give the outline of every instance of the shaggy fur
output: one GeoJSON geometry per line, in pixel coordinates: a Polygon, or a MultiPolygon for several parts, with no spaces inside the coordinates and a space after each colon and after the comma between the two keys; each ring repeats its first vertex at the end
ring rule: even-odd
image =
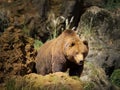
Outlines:
{"type": "Polygon", "coordinates": [[[46,75],[47,74],[57,72],[63,72],[67,71],[68,67],[69,69],[69,75],[73,76],[73,75],[77,76],[81,76],[80,75],[83,69],[84,61],[84,60],[88,53],[88,45],[87,41],[81,41],[81,40],[77,34],[76,35],[75,31],[71,30],[66,30],[57,38],[47,42],[43,45],[40,48],[38,52],[38,54],[36,58],[36,69],[38,74],[46,75]]]}

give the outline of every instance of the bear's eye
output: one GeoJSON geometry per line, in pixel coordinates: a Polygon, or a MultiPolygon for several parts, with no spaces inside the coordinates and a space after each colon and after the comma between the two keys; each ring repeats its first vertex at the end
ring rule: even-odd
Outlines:
{"type": "Polygon", "coordinates": [[[76,43],[71,43],[70,47],[73,47],[75,44],[76,43]]]}

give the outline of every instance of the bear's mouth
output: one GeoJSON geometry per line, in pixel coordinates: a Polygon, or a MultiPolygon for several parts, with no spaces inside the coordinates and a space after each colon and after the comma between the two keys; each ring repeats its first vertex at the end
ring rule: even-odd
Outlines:
{"type": "Polygon", "coordinates": [[[79,66],[80,64],[80,66],[84,64],[84,61],[80,61],[78,64],[79,66]]]}

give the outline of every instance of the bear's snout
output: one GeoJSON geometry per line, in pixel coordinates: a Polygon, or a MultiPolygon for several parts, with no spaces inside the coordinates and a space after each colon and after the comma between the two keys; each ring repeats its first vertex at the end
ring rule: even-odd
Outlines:
{"type": "Polygon", "coordinates": [[[76,54],[74,58],[76,62],[79,66],[80,65],[83,64],[84,60],[84,58],[82,54],[80,52],[77,56],[76,54]]]}
{"type": "Polygon", "coordinates": [[[83,65],[84,64],[84,60],[80,60],[79,65],[83,65]]]}

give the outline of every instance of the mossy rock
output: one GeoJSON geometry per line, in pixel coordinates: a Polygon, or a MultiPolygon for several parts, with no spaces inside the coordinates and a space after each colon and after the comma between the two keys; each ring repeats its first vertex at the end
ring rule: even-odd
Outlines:
{"type": "Polygon", "coordinates": [[[17,90],[83,90],[83,85],[81,81],[77,79],[74,79],[67,74],[66,73],[58,72],[57,73],[49,74],[44,76],[32,73],[24,76],[25,77],[18,77],[11,80],[6,84],[6,89],[9,90],[14,90],[12,89],[17,90]]]}

